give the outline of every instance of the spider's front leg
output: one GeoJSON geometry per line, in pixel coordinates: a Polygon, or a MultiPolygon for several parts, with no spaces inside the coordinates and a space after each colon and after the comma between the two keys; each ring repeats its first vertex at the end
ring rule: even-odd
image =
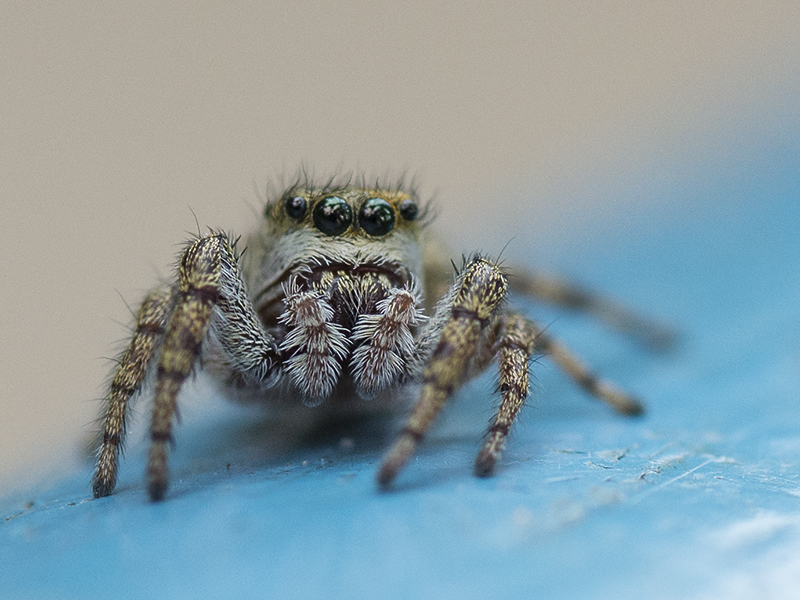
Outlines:
{"type": "Polygon", "coordinates": [[[278,350],[273,339],[264,329],[246,293],[234,247],[224,233],[215,233],[195,240],[184,252],[180,261],[178,276],[178,297],[167,328],[156,374],[156,385],[151,427],[151,443],[148,457],[147,476],[149,496],[155,501],[162,499],[166,492],[168,483],[167,460],[167,443],[171,441],[171,432],[178,394],[183,383],[192,371],[201,352],[201,345],[212,327],[232,370],[246,382],[263,382],[269,378],[273,366],[278,360],[278,350]]]}
{"type": "Polygon", "coordinates": [[[423,375],[420,396],[398,439],[387,454],[378,474],[379,485],[387,487],[405,465],[447,401],[468,376],[471,364],[479,349],[483,333],[496,316],[497,309],[505,297],[508,285],[505,277],[496,265],[482,258],[475,258],[466,265],[462,273],[460,285],[452,299],[449,317],[443,328],[423,375]]]}

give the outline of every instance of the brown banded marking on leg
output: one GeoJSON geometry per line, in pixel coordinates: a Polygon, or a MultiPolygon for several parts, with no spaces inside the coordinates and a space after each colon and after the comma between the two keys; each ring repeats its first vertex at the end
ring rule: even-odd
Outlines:
{"type": "Polygon", "coordinates": [[[505,440],[529,392],[529,361],[535,347],[536,328],[529,320],[518,314],[507,314],[502,317],[499,334],[496,344],[498,359],[501,399],[500,405],[489,429],[486,442],[476,458],[474,468],[476,476],[487,477],[494,473],[495,466],[503,450],[505,440]]]}
{"type": "Polygon", "coordinates": [[[151,440],[147,469],[148,492],[153,501],[161,500],[165,495],[168,483],[167,460],[167,443],[171,438],[172,423],[176,407],[177,396],[183,383],[192,370],[209,326],[214,307],[219,294],[220,256],[222,247],[228,243],[223,235],[215,234],[198,239],[189,246],[182,256],[179,268],[178,300],[169,321],[162,348],[156,376],[156,386],[151,426],[151,440]]]}
{"type": "Polygon", "coordinates": [[[607,403],[619,413],[630,416],[641,415],[644,411],[644,406],[639,400],[591,372],[589,368],[580,361],[577,356],[563,345],[539,330],[536,339],[536,348],[551,357],[562,370],[576,383],[591,395],[607,403]]]}
{"type": "Polygon", "coordinates": [[[94,498],[104,497],[112,493],[116,484],[118,472],[118,461],[126,431],[128,401],[140,390],[148,368],[163,335],[174,292],[172,288],[163,287],[152,290],[141,304],[136,317],[135,332],[128,346],[121,357],[111,383],[107,398],[101,443],[98,452],[97,462],[92,484],[94,498]]]}
{"type": "Polygon", "coordinates": [[[489,324],[507,291],[506,278],[496,265],[484,259],[476,258],[466,265],[458,291],[453,300],[450,318],[445,325],[423,376],[420,396],[398,439],[386,455],[378,474],[378,482],[381,487],[387,487],[413,455],[418,444],[424,437],[448,399],[465,380],[471,362],[478,348],[482,333],[489,324]]]}

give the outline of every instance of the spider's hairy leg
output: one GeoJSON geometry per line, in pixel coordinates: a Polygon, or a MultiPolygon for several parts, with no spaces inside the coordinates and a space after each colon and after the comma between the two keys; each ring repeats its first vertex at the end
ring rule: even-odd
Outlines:
{"type": "Polygon", "coordinates": [[[177,397],[183,383],[194,367],[209,329],[213,325],[221,345],[234,369],[246,378],[267,377],[276,355],[274,340],[261,329],[251,304],[245,295],[234,249],[225,234],[214,233],[193,241],[182,254],[178,271],[177,299],[168,323],[156,373],[156,387],[150,432],[151,440],[147,470],[149,496],[154,500],[162,500],[167,488],[167,444],[171,439],[172,423],[176,408],[177,397]]]}
{"type": "Polygon", "coordinates": [[[512,290],[532,296],[539,300],[573,310],[581,311],[592,315],[621,332],[635,338],[654,350],[664,350],[673,346],[676,340],[676,334],[674,330],[660,323],[642,316],[604,297],[570,283],[548,276],[523,270],[515,271],[509,282],[512,290]]]}
{"type": "Polygon", "coordinates": [[[119,456],[124,439],[126,428],[126,414],[128,402],[134,394],[140,390],[149,365],[152,360],[164,331],[175,290],[167,287],[159,287],[150,292],[138,309],[133,337],[120,359],[108,392],[102,431],[102,438],[97,455],[97,462],[92,484],[94,498],[104,497],[112,493],[117,481],[119,456]]]}
{"type": "Polygon", "coordinates": [[[422,378],[422,386],[418,400],[399,437],[387,454],[378,474],[379,485],[386,488],[413,455],[418,445],[434,421],[447,400],[467,377],[471,363],[478,349],[484,331],[492,320],[507,291],[507,279],[496,265],[482,258],[474,258],[465,267],[457,283],[458,289],[452,300],[450,315],[444,327],[422,378]]]}
{"type": "Polygon", "coordinates": [[[499,332],[494,347],[498,356],[499,378],[499,386],[501,394],[501,403],[489,429],[486,442],[476,458],[474,469],[477,476],[486,477],[494,473],[495,466],[502,452],[506,438],[515,419],[524,403],[529,391],[529,360],[536,347],[537,329],[528,319],[518,314],[510,313],[502,315],[498,322],[499,332]]]}
{"type": "Polygon", "coordinates": [[[631,395],[594,374],[577,356],[562,344],[552,338],[539,328],[536,335],[536,350],[547,354],[570,378],[591,395],[607,403],[618,412],[625,415],[634,416],[640,415],[645,411],[642,403],[631,395]]]}
{"type": "Polygon", "coordinates": [[[212,313],[219,291],[220,239],[214,236],[199,238],[184,253],[179,264],[179,295],[168,325],[157,369],[155,395],[151,426],[151,440],[147,469],[149,494],[152,500],[162,500],[167,488],[167,444],[171,439],[172,422],[178,393],[184,381],[191,372],[210,323],[212,313]]]}

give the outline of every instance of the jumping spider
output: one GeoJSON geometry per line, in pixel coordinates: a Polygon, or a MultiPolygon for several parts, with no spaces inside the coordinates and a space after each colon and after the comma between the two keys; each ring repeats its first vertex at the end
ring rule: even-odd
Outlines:
{"type": "Polygon", "coordinates": [[[273,405],[334,415],[398,402],[405,388],[417,394],[416,404],[378,472],[378,485],[388,487],[411,457],[442,408],[458,387],[497,360],[501,401],[474,466],[476,476],[491,476],[512,424],[528,394],[530,357],[540,353],[549,355],[576,383],[623,414],[636,415],[644,409],[636,399],[593,375],[582,363],[534,322],[504,305],[509,286],[539,299],[592,312],[623,329],[660,341],[665,332],[601,299],[547,278],[518,271],[508,278],[496,262],[475,254],[453,273],[452,263],[425,228],[425,212],[412,189],[331,181],[321,186],[302,180],[266,204],[260,227],[247,239],[246,252],[237,253],[236,240],[217,230],[191,240],[181,252],[175,281],[150,291],[137,312],[134,335],[121,358],[108,391],[93,487],[95,498],[111,494],[116,484],[120,449],[125,435],[127,405],[154,369],[155,389],[147,470],[149,497],[161,501],[168,487],[167,452],[180,388],[196,366],[201,367],[226,384],[231,394],[253,397],[273,405]]]}

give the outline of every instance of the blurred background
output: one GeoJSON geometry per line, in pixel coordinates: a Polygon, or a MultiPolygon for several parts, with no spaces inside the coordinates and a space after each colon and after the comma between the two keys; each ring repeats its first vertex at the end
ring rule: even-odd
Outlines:
{"type": "Polygon", "coordinates": [[[548,240],[556,254],[563,228],[593,228],[632,213],[692,215],[692,206],[667,205],[655,188],[683,177],[670,163],[710,169],[758,139],[777,138],[800,122],[800,4],[775,2],[447,2],[229,3],[218,2],[98,4],[82,2],[32,3],[6,0],[0,10],[0,221],[4,229],[0,285],[0,475],[6,488],[78,460],[80,443],[98,412],[112,357],[122,347],[132,308],[159,277],[168,276],[179,245],[198,224],[244,233],[251,228],[268,182],[295,173],[301,162],[318,174],[359,169],[377,175],[407,172],[417,175],[423,195],[436,197],[440,214],[437,225],[458,253],[479,248],[496,255],[511,240],[506,256],[522,255],[527,239],[548,240]]]}

